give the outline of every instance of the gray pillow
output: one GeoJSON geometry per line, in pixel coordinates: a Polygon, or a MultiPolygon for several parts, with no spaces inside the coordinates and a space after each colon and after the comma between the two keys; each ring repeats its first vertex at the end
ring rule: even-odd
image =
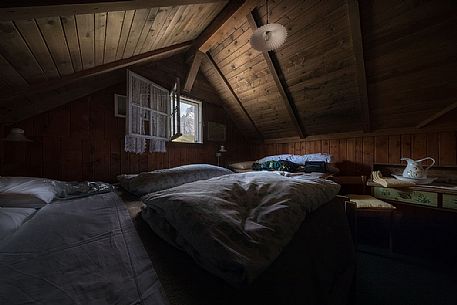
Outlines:
{"type": "Polygon", "coordinates": [[[207,164],[193,164],[173,168],[141,173],[137,175],[123,175],[117,176],[121,186],[122,187],[129,192],[137,196],[142,196],[146,194],[170,188],[199,180],[206,180],[211,178],[234,173],[227,169],[207,164]]]}

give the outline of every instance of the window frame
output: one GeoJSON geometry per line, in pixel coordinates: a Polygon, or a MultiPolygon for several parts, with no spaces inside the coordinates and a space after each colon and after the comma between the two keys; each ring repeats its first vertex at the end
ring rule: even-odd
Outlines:
{"type": "Polygon", "coordinates": [[[180,104],[184,103],[185,104],[189,104],[197,108],[197,110],[195,116],[195,135],[196,141],[194,142],[190,142],[178,141],[179,138],[174,139],[170,142],[176,143],[191,144],[203,144],[203,112],[202,110],[203,106],[203,102],[199,100],[182,95],[180,97],[180,104]]]}

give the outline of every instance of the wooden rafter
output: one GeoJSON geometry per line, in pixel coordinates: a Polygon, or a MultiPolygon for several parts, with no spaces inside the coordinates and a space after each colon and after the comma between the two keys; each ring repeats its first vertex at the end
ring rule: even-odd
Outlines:
{"type": "Polygon", "coordinates": [[[0,3],[0,21],[17,20],[36,18],[59,16],[69,16],[79,14],[91,14],[114,11],[121,11],[138,9],[143,8],[162,7],[219,2],[227,0],[137,0],[105,1],[95,0],[93,1],[87,0],[83,3],[71,0],[72,1],[34,1],[32,6],[28,6],[27,1],[8,1],[0,3]]]}
{"type": "Polygon", "coordinates": [[[188,72],[186,79],[184,88],[183,92],[190,92],[192,88],[199,70],[204,55],[205,54],[199,51],[196,51],[195,55],[193,57],[192,63],[188,72]]]}
{"type": "Polygon", "coordinates": [[[61,88],[57,90],[52,90],[48,92],[39,93],[29,98],[15,101],[0,108],[5,108],[5,110],[0,111],[0,122],[6,122],[11,123],[20,121],[50,110],[103,89],[120,83],[125,82],[125,74],[121,71],[114,71],[103,75],[99,75],[84,79],[79,80],[73,84],[61,88]]]}
{"type": "Polygon", "coordinates": [[[244,1],[240,0],[235,0],[229,2],[225,8],[201,34],[194,42],[191,50],[199,50],[204,53],[205,53],[215,44],[222,41],[226,37],[227,33],[233,30],[233,25],[241,24],[247,14],[257,6],[259,0],[248,0],[244,1]]]}
{"type": "MultiPolygon", "coordinates": [[[[273,78],[275,82],[277,88],[283,100],[283,103],[287,110],[289,115],[289,117],[295,128],[300,138],[304,138],[306,134],[305,129],[301,121],[299,116],[298,111],[291,95],[288,91],[286,83],[279,77],[283,75],[279,65],[277,64],[277,60],[275,60],[273,52],[261,52],[267,64],[269,71],[273,78]]],[[[250,26],[252,31],[254,31],[260,26],[259,19],[254,16],[253,12],[250,12],[246,17],[250,26]]]]}
{"type": "Polygon", "coordinates": [[[251,117],[247,111],[234,91],[232,87],[219,68],[214,60],[211,55],[207,51],[206,55],[209,61],[219,76],[222,80],[226,87],[237,102],[238,105],[242,111],[245,115],[245,116],[252,125],[255,130],[257,134],[260,138],[264,138],[263,137],[261,133],[258,129],[251,117]]]}
{"type": "Polygon", "coordinates": [[[363,44],[361,31],[359,5],[357,0],[347,0],[348,18],[350,29],[350,33],[355,60],[356,70],[356,77],[359,90],[360,100],[360,105],[362,116],[363,130],[368,133],[371,130],[370,113],[370,108],[367,90],[367,85],[365,68],[363,50],[363,44]]]}
{"type": "Polygon", "coordinates": [[[44,83],[40,83],[14,92],[10,92],[0,97],[0,104],[3,102],[28,96],[32,96],[40,92],[47,91],[59,88],[72,83],[78,80],[103,73],[130,66],[145,61],[162,59],[186,51],[190,46],[192,42],[185,42],[179,44],[164,48],[159,49],[134,56],[129,58],[116,61],[78,72],[61,78],[62,79],[48,81],[44,83]]]}
{"type": "Polygon", "coordinates": [[[426,126],[432,122],[438,119],[451,111],[455,109],[457,109],[457,102],[454,102],[440,111],[430,116],[426,119],[419,123],[416,127],[417,128],[422,128],[426,126]]]}

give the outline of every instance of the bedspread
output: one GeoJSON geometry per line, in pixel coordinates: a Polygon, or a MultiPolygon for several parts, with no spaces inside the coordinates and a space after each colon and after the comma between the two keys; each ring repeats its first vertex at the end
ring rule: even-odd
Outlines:
{"type": "Polygon", "coordinates": [[[169,304],[162,292],[161,285],[123,204],[114,192],[72,200],[58,201],[41,209],[12,235],[0,242],[0,304],[147,304],[161,305],[169,304]]]}
{"type": "Polygon", "coordinates": [[[159,236],[175,246],[186,251],[201,266],[234,286],[242,286],[250,283],[275,260],[283,248],[291,239],[307,215],[334,197],[339,192],[339,185],[330,181],[319,179],[310,180],[286,177],[268,172],[253,172],[241,174],[234,174],[186,184],[173,188],[144,196],[143,200],[146,205],[142,213],[143,218],[159,236]]]}

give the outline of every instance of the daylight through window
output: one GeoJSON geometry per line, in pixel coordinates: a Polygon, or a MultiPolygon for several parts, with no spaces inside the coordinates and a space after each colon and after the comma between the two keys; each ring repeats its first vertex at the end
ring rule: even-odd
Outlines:
{"type": "Polygon", "coordinates": [[[202,117],[201,110],[202,106],[201,102],[197,101],[181,96],[180,103],[180,131],[183,135],[173,140],[174,142],[195,143],[202,143],[202,117]]]}

